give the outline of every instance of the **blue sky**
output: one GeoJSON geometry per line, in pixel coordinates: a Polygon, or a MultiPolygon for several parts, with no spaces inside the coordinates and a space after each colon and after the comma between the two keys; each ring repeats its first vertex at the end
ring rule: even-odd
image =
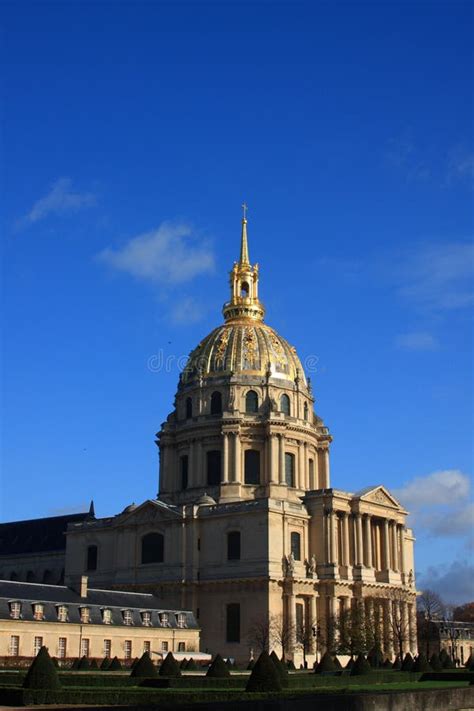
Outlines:
{"type": "Polygon", "coordinates": [[[2,5],[3,52],[7,70],[3,86],[3,249],[2,520],[20,519],[83,509],[93,497],[98,515],[109,515],[157,493],[157,457],[153,436],[170,410],[183,357],[221,320],[220,309],[227,296],[227,273],[238,254],[241,202],[248,202],[251,259],[261,264],[261,292],[269,323],[296,346],[312,377],[318,410],[333,433],[332,485],[349,491],[380,482],[394,491],[412,512],[417,538],[417,579],[456,601],[472,597],[472,389],[473,217],[472,4],[460,2],[238,3],[14,3],[2,5]]]}

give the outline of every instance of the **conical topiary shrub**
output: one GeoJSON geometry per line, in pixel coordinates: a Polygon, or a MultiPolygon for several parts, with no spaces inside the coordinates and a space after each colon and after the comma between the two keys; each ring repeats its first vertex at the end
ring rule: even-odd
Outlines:
{"type": "Polygon", "coordinates": [[[312,668],[313,672],[317,672],[315,671],[317,670],[319,666],[319,661],[318,663],[317,658],[314,663],[312,668]]]}
{"type": "Polygon", "coordinates": [[[175,677],[181,676],[181,672],[179,666],[172,653],[169,651],[160,668],[159,672],[160,676],[175,677]]]}
{"type": "Polygon", "coordinates": [[[72,663],[72,664],[70,668],[72,670],[77,670],[80,662],[80,660],[79,658],[75,658],[72,663]]]}
{"type": "Polygon", "coordinates": [[[183,658],[179,665],[181,670],[184,671],[186,668],[188,662],[187,658],[183,658]]]}
{"type": "Polygon", "coordinates": [[[288,664],[281,660],[279,658],[274,649],[269,656],[270,660],[274,665],[280,680],[281,687],[286,687],[288,684],[288,664]]]}
{"type": "Polygon", "coordinates": [[[206,674],[206,676],[214,678],[230,678],[230,673],[229,668],[226,663],[223,659],[220,654],[217,654],[213,660],[206,674]]]}
{"type": "Polygon", "coordinates": [[[80,660],[78,665],[77,670],[82,671],[89,671],[90,669],[90,664],[88,659],[86,656],[82,656],[80,660]]]}
{"type": "Polygon", "coordinates": [[[414,664],[414,661],[410,653],[408,651],[405,656],[401,665],[401,671],[407,671],[411,672],[413,668],[414,664]]]}
{"type": "Polygon", "coordinates": [[[441,671],[442,669],[443,668],[438,655],[435,653],[433,653],[430,658],[429,662],[430,666],[433,671],[441,671]]]}
{"type": "Polygon", "coordinates": [[[252,671],[255,665],[255,660],[251,658],[247,666],[247,670],[252,671]]]}
{"type": "Polygon", "coordinates": [[[53,663],[46,647],[42,646],[29,668],[23,683],[23,688],[34,689],[48,689],[53,690],[62,688],[61,686],[56,668],[53,663]]]}
{"type": "Polygon", "coordinates": [[[400,671],[402,666],[402,663],[399,655],[397,655],[392,665],[392,668],[397,671],[400,671]]]}
{"type": "Polygon", "coordinates": [[[89,669],[92,671],[98,671],[99,669],[99,667],[95,658],[92,658],[89,664],[89,669]]]}
{"type": "Polygon", "coordinates": [[[324,672],[333,672],[337,670],[335,666],[334,661],[330,653],[327,650],[320,661],[315,673],[320,674],[324,672]]]}
{"type": "Polygon", "coordinates": [[[152,661],[148,652],[144,652],[141,658],[140,658],[132,669],[130,676],[140,678],[149,678],[156,677],[157,673],[156,668],[152,661]]]}
{"type": "MultiPolygon", "coordinates": [[[[465,668],[469,670],[472,663],[473,662],[473,658],[472,653],[471,653],[466,661],[464,665],[465,668]]],[[[430,663],[431,665],[431,661],[430,659],[430,663]]]]}
{"type": "Polygon", "coordinates": [[[188,661],[186,665],[186,671],[197,671],[198,669],[198,667],[194,659],[191,657],[188,661]]]}
{"type": "Polygon", "coordinates": [[[263,651],[257,660],[247,683],[246,688],[246,692],[274,692],[281,691],[282,687],[279,675],[275,666],[267,652],[263,651]]]}
{"type": "Polygon", "coordinates": [[[367,660],[373,669],[378,669],[382,667],[383,661],[383,655],[379,645],[375,644],[369,651],[367,656],[367,660]]]}
{"type": "MultiPolygon", "coordinates": [[[[451,657],[446,653],[443,657],[442,662],[443,669],[449,670],[455,668],[455,665],[451,657]]],[[[441,656],[440,654],[440,658],[441,660],[441,656]]]]}
{"type": "Polygon", "coordinates": [[[354,660],[351,656],[345,666],[345,669],[350,670],[351,670],[354,664],[354,660]]]}
{"type": "Polygon", "coordinates": [[[423,653],[419,653],[413,665],[412,672],[426,672],[431,670],[428,661],[423,653]]]}
{"type": "Polygon", "coordinates": [[[137,657],[135,657],[131,665],[130,669],[133,670],[138,662],[139,662],[139,658],[137,657]]]}
{"type": "Polygon", "coordinates": [[[110,658],[106,657],[105,656],[100,665],[100,669],[101,671],[105,671],[109,669],[111,661],[110,658]]]}
{"type": "Polygon", "coordinates": [[[293,660],[288,660],[287,665],[287,669],[290,670],[294,671],[296,668],[293,660]]]}
{"type": "Polygon", "coordinates": [[[350,676],[363,675],[367,674],[371,672],[372,668],[367,660],[363,654],[359,654],[352,667],[350,672],[350,676]]]}
{"type": "Polygon", "coordinates": [[[108,668],[108,671],[118,671],[122,670],[122,665],[119,659],[118,659],[116,655],[111,661],[108,668]]]}
{"type": "Polygon", "coordinates": [[[342,670],[342,666],[337,656],[334,656],[333,660],[336,670],[342,670]]]}
{"type": "Polygon", "coordinates": [[[382,665],[384,669],[392,669],[393,667],[392,662],[387,658],[382,665]]]}
{"type": "Polygon", "coordinates": [[[230,670],[234,667],[233,666],[232,662],[230,658],[227,658],[225,661],[225,663],[228,669],[230,670]]]}
{"type": "Polygon", "coordinates": [[[468,669],[470,670],[468,671],[474,671],[474,655],[471,662],[471,663],[468,669]]]}

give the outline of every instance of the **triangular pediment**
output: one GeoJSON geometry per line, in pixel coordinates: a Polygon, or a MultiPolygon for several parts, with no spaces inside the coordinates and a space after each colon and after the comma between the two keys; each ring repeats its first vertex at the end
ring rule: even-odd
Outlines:
{"type": "Polygon", "coordinates": [[[356,495],[360,500],[385,506],[395,507],[399,509],[403,509],[400,504],[390,493],[384,486],[380,485],[381,486],[371,487],[358,493],[356,495]]]}
{"type": "Polygon", "coordinates": [[[159,500],[146,500],[141,504],[133,508],[127,507],[118,517],[120,525],[125,524],[145,524],[172,519],[178,517],[179,513],[175,507],[170,506],[159,500]]]}

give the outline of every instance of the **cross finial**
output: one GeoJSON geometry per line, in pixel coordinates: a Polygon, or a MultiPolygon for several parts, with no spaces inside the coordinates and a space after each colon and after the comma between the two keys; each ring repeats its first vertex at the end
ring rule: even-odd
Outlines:
{"type": "Polygon", "coordinates": [[[242,207],[243,213],[243,219],[246,220],[246,216],[248,208],[247,204],[244,202],[241,207],[242,207]]]}

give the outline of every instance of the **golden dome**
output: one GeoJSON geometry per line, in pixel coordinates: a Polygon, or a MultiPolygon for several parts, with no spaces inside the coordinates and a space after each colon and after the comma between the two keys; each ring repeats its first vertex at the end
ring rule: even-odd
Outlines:
{"type": "Polygon", "coordinates": [[[294,381],[297,376],[301,377],[302,384],[306,384],[303,368],[294,347],[267,325],[250,319],[244,319],[240,321],[233,320],[214,329],[191,353],[187,364],[182,374],[182,382],[186,383],[194,379],[201,373],[203,377],[241,374],[241,375],[265,377],[268,373],[271,377],[294,381]]]}

